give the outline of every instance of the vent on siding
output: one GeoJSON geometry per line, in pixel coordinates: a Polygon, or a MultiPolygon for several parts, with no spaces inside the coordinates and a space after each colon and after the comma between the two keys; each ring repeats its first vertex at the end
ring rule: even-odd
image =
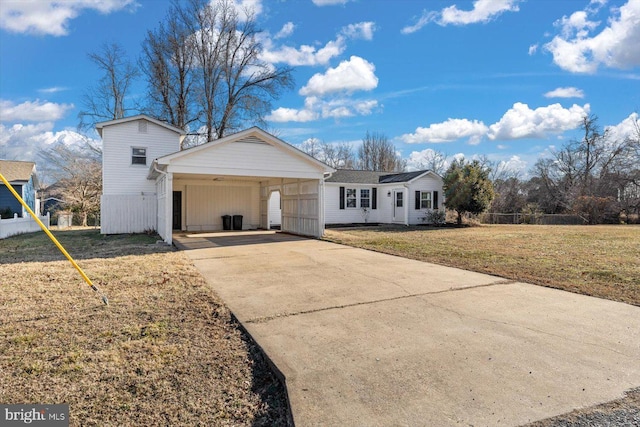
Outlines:
{"type": "Polygon", "coordinates": [[[239,143],[243,143],[262,144],[268,144],[262,140],[256,137],[252,136],[250,137],[244,138],[240,140],[236,141],[239,143]]]}
{"type": "Polygon", "coordinates": [[[142,120],[138,121],[138,132],[141,133],[147,133],[147,124],[148,124],[146,120],[142,120]]]}

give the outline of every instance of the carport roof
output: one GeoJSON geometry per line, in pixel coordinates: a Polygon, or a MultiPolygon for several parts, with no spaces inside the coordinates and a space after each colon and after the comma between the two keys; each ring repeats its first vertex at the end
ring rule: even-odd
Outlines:
{"type": "Polygon", "coordinates": [[[156,159],[151,163],[148,179],[155,179],[158,175],[158,168],[164,169],[174,161],[190,156],[197,153],[202,153],[230,143],[237,142],[265,143],[274,147],[290,156],[302,160],[314,170],[327,174],[334,172],[336,170],[318,160],[288,143],[255,126],[250,128],[198,146],[193,147],[163,156],[156,159]]]}

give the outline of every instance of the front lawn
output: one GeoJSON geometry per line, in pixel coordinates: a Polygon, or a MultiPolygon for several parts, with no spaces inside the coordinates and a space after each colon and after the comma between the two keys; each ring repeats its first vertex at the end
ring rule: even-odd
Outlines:
{"type": "Polygon", "coordinates": [[[328,229],[324,238],[331,241],[419,260],[490,274],[514,280],[547,286],[632,304],[640,306],[640,226],[547,226],[525,225],[485,225],[477,227],[457,228],[442,228],[387,226],[356,229],[328,229]]]}
{"type": "Polygon", "coordinates": [[[266,426],[286,424],[288,409],[284,389],[274,376],[253,341],[241,331],[227,309],[184,255],[164,245],[156,244],[157,236],[102,236],[95,229],[54,232],[88,275],[108,296],[111,305],[105,306],[42,232],[0,240],[0,403],[69,403],[71,426],[184,425],[227,425],[266,426]]]}

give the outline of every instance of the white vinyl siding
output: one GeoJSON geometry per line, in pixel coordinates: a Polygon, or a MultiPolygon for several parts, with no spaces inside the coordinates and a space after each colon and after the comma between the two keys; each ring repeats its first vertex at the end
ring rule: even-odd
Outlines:
{"type": "MultiPolygon", "coordinates": [[[[365,223],[365,212],[359,207],[357,209],[351,208],[346,208],[347,203],[346,194],[348,188],[354,188],[359,197],[362,190],[369,190],[370,196],[372,187],[371,184],[349,184],[325,183],[325,197],[324,201],[325,207],[325,224],[365,223]],[[345,209],[340,209],[340,187],[345,187],[345,209]]],[[[371,201],[366,214],[366,222],[384,222],[384,217],[381,213],[383,208],[381,204],[387,202],[386,189],[377,188],[377,205],[376,209],[371,209],[371,201]]],[[[359,206],[361,201],[359,198],[357,206],[359,206]]]]}
{"type": "Polygon", "coordinates": [[[409,187],[408,198],[405,202],[409,215],[409,224],[421,224],[425,223],[422,219],[426,214],[427,211],[434,208],[433,203],[433,192],[438,190],[438,207],[443,208],[444,198],[441,179],[429,174],[413,182],[409,187]],[[421,191],[421,205],[420,209],[415,209],[415,191],[421,191]],[[424,208],[422,205],[425,195],[422,193],[429,193],[431,205],[431,208],[424,208]]]}
{"type": "Polygon", "coordinates": [[[104,127],[102,135],[103,139],[103,194],[107,195],[155,194],[155,182],[147,179],[150,164],[153,159],[173,153],[179,150],[179,134],[147,121],[147,133],[139,133],[138,120],[104,127]],[[147,167],[132,164],[132,147],[146,148],[147,167]]]}
{"type": "Polygon", "coordinates": [[[205,173],[214,170],[217,175],[243,175],[269,177],[296,178],[318,178],[322,175],[308,162],[303,160],[267,143],[247,142],[229,142],[214,147],[210,150],[195,151],[192,155],[185,151],[185,156],[172,160],[168,170],[178,173],[205,173]]]}

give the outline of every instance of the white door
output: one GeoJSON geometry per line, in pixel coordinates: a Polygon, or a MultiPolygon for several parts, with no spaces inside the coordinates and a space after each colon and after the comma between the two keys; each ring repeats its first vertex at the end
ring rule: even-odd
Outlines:
{"type": "Polygon", "coordinates": [[[393,222],[400,222],[404,223],[405,219],[405,209],[406,202],[404,199],[404,191],[400,189],[401,190],[393,190],[393,204],[394,202],[393,211],[393,222]]]}
{"type": "Polygon", "coordinates": [[[272,191],[269,198],[268,205],[268,218],[269,230],[273,226],[279,227],[281,224],[281,199],[279,191],[272,191]]]}

